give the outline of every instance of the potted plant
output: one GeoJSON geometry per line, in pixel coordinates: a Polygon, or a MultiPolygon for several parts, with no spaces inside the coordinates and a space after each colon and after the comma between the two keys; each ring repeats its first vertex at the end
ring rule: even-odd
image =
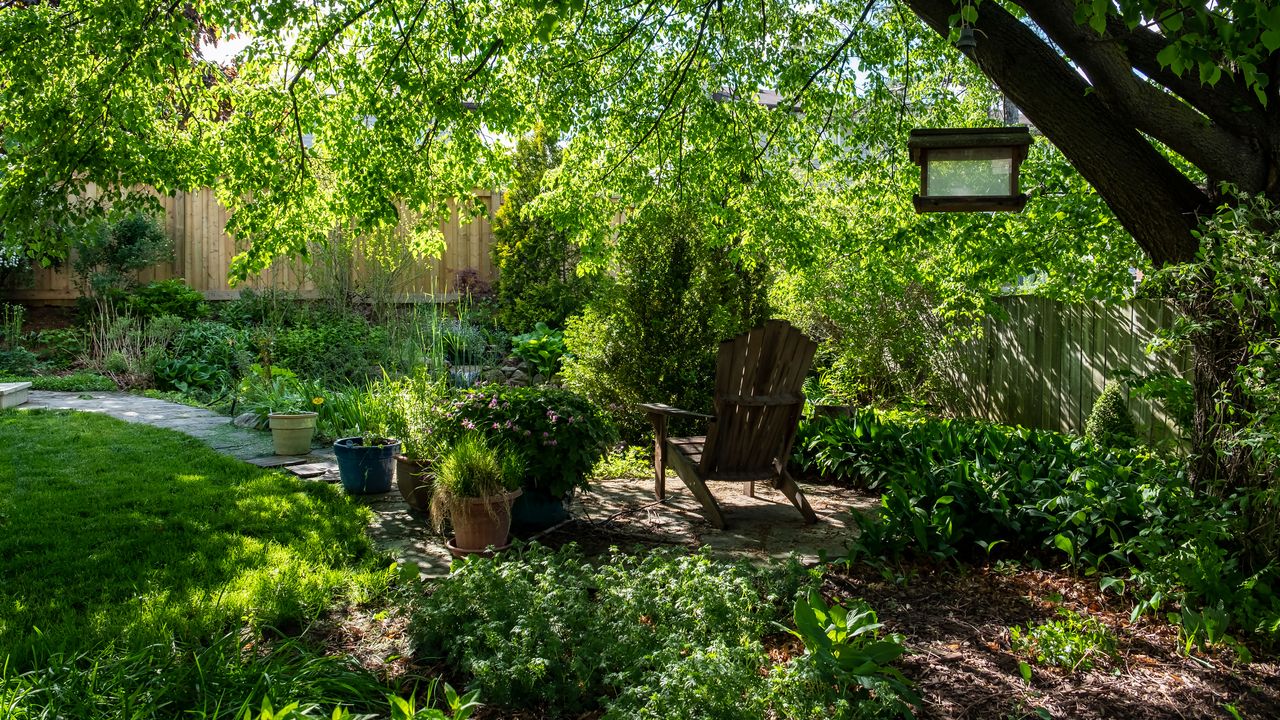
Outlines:
{"type": "Polygon", "coordinates": [[[519,455],[512,453],[502,453],[489,446],[480,434],[470,433],[461,437],[441,458],[437,466],[431,505],[432,516],[437,530],[442,531],[446,519],[452,523],[454,535],[446,544],[455,556],[501,551],[507,547],[511,521],[510,510],[512,502],[521,494],[520,486],[524,465],[519,455]]]}
{"type": "Polygon", "coordinates": [[[310,452],[318,417],[317,411],[324,402],[324,398],[318,395],[313,396],[306,392],[293,374],[282,368],[267,368],[261,372],[255,364],[252,374],[246,377],[241,386],[241,398],[247,408],[257,416],[257,427],[261,428],[265,424],[271,430],[274,452],[278,455],[305,455],[310,452]]]}
{"type": "Polygon", "coordinates": [[[398,439],[372,436],[352,436],[334,441],[334,450],[344,490],[350,494],[377,494],[389,492],[396,473],[395,458],[399,453],[401,443],[398,439]]]}
{"type": "Polygon", "coordinates": [[[395,458],[400,452],[401,442],[391,433],[396,430],[395,395],[393,383],[373,383],[363,391],[347,394],[343,400],[339,427],[346,428],[343,432],[359,433],[334,441],[334,450],[344,490],[351,494],[376,494],[389,492],[395,477],[395,458]]]}
{"type": "Polygon", "coordinates": [[[492,441],[518,452],[527,462],[522,482],[523,493],[513,507],[513,526],[517,535],[541,531],[567,519],[573,491],[587,486],[587,478],[595,464],[616,439],[616,432],[602,412],[586,399],[567,390],[547,386],[519,387],[488,385],[462,392],[457,401],[444,406],[441,413],[441,430],[473,429],[481,432],[492,441]]]}
{"type": "MultiPolygon", "coordinates": [[[[279,411],[274,410],[268,414],[268,422],[272,435],[273,446],[275,454],[285,456],[310,454],[318,416],[316,411],[303,409],[302,403],[289,403],[281,406],[279,411]]],[[[318,406],[324,402],[322,397],[316,396],[309,401],[312,406],[318,406]]]]}
{"type": "Polygon", "coordinates": [[[437,404],[447,395],[448,387],[440,378],[423,369],[408,377],[396,381],[396,398],[388,425],[389,434],[402,439],[401,453],[396,456],[396,484],[402,496],[413,512],[429,513],[432,491],[432,461],[437,456],[440,438],[436,430],[437,404]]]}

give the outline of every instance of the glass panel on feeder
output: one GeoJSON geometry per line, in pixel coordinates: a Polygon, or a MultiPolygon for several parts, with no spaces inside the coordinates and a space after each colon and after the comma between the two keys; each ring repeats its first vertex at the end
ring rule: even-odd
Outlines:
{"type": "Polygon", "coordinates": [[[1007,147],[985,148],[934,148],[927,152],[927,197],[977,196],[1005,196],[1017,194],[1017,188],[1012,187],[1013,166],[1011,149],[1007,147]]]}

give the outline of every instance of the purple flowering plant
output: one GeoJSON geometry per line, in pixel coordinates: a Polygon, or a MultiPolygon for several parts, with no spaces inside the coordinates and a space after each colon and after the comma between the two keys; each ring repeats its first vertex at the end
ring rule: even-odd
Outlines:
{"type": "Polygon", "coordinates": [[[437,426],[457,435],[477,430],[490,441],[522,456],[527,464],[524,487],[544,490],[556,497],[562,497],[575,487],[586,487],[588,474],[617,437],[617,430],[601,411],[583,397],[567,390],[547,386],[513,387],[491,384],[460,391],[438,406],[440,417],[437,426]]]}

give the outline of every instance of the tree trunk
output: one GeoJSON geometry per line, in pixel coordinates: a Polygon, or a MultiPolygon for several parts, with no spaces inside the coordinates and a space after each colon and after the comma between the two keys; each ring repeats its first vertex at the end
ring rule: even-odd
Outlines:
{"type": "MultiPolygon", "coordinates": [[[[977,4],[978,45],[968,54],[984,73],[1001,88],[1097,191],[1156,266],[1195,261],[1200,242],[1192,233],[1203,216],[1213,211],[1216,201],[1168,161],[1125,114],[1099,96],[1111,87],[1095,88],[1042,37],[995,2],[977,4]]],[[[1190,429],[1192,454],[1189,470],[1193,483],[1206,490],[1254,489],[1259,483],[1249,449],[1230,443],[1225,435],[1244,423],[1250,400],[1237,388],[1236,371],[1248,358],[1248,345],[1239,328],[1211,300],[1212,278],[1201,278],[1203,295],[1180,309],[1190,318],[1210,328],[1192,339],[1195,421],[1190,429]]],[[[1235,163],[1207,148],[1195,148],[1216,167],[1239,169],[1220,178],[1243,188],[1263,188],[1270,193],[1277,193],[1276,166],[1269,153],[1262,172],[1256,163],[1235,163]]],[[[905,0],[914,12],[944,38],[949,35],[951,17],[959,10],[954,0],[905,0]]],[[[1263,132],[1263,136],[1238,138],[1266,149],[1276,132],[1263,132]]],[[[1070,9],[1028,5],[1028,10],[1051,20],[1062,19],[1047,12],[1070,9]]],[[[1059,46],[1086,50],[1078,38],[1054,38],[1059,46]]],[[[1130,83],[1131,67],[1118,74],[1118,82],[1130,83]]],[[[1221,143],[1218,147],[1241,147],[1238,143],[1221,143]]],[[[1223,128],[1217,127],[1215,137],[1223,140],[1223,128]]]]}

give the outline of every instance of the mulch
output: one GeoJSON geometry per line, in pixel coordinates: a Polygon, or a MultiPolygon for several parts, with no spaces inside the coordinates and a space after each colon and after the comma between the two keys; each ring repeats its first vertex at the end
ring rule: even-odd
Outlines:
{"type": "Polygon", "coordinates": [[[1029,718],[1046,717],[1079,719],[1230,718],[1226,705],[1234,706],[1243,718],[1280,718],[1280,666],[1272,659],[1262,660],[1256,647],[1254,663],[1238,664],[1231,650],[1180,655],[1177,629],[1168,623],[1143,618],[1131,624],[1127,602],[1099,591],[1096,582],[1056,571],[1024,569],[1012,570],[907,567],[895,572],[864,568],[828,574],[826,592],[834,597],[861,597],[871,604],[888,631],[903,634],[910,653],[901,662],[903,672],[914,682],[925,704],[916,715],[920,718],[1029,718]],[[1117,658],[1100,660],[1092,670],[1075,672],[1037,663],[1025,653],[1015,653],[1010,646],[1009,626],[1054,619],[1062,607],[1103,622],[1117,637],[1117,658]],[[1021,679],[1018,661],[1030,662],[1033,669],[1030,684],[1021,679]]]}

